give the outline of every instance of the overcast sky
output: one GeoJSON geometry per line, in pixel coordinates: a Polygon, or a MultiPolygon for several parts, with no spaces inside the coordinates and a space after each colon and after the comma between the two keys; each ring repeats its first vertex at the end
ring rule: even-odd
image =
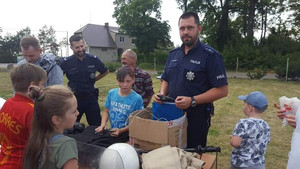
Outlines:
{"type": "MultiPolygon", "coordinates": [[[[69,36],[83,26],[89,23],[102,25],[106,22],[108,22],[110,26],[117,26],[116,21],[112,16],[114,9],[113,0],[42,0],[6,0],[1,3],[0,18],[0,26],[3,31],[2,36],[5,36],[7,32],[14,34],[18,31],[27,27],[27,26],[31,29],[32,33],[36,35],[38,32],[44,25],[51,26],[55,29],[58,43],[64,35],[65,37],[67,30],[69,36]]],[[[177,22],[182,12],[178,7],[175,0],[162,0],[162,7],[161,11],[162,15],[162,20],[168,21],[171,28],[170,34],[171,40],[175,46],[182,44],[179,35],[177,22]]]]}

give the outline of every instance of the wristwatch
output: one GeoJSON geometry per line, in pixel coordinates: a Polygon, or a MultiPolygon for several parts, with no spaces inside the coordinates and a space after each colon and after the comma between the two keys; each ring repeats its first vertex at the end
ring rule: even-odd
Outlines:
{"type": "Polygon", "coordinates": [[[191,97],[191,107],[196,107],[197,105],[196,101],[194,97],[191,97]]]}

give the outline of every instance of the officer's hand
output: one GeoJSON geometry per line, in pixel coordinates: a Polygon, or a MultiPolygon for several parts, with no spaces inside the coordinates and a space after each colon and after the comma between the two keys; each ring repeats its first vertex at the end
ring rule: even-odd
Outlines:
{"type": "Polygon", "coordinates": [[[114,137],[117,137],[121,134],[120,129],[116,128],[114,128],[110,130],[110,135],[114,137]]]}
{"type": "Polygon", "coordinates": [[[95,132],[99,133],[103,131],[105,128],[106,130],[105,126],[99,126],[99,127],[95,129],[95,132]]]}
{"type": "Polygon", "coordinates": [[[182,96],[178,96],[175,100],[176,107],[180,109],[184,109],[182,110],[189,108],[191,105],[191,97],[182,96]]]}
{"type": "Polygon", "coordinates": [[[154,96],[154,101],[160,104],[162,103],[162,102],[158,96],[158,95],[162,95],[159,93],[155,95],[154,96]]]}

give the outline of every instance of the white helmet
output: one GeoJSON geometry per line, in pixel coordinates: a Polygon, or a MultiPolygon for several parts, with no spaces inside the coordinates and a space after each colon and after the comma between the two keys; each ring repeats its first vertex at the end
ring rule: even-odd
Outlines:
{"type": "Polygon", "coordinates": [[[100,160],[100,169],[138,169],[140,168],[139,163],[139,158],[137,153],[134,148],[130,145],[126,143],[117,143],[108,147],[103,153],[100,160]]]}

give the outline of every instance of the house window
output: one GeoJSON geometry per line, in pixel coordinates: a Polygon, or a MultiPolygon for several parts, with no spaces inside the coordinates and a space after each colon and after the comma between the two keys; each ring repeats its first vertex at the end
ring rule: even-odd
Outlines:
{"type": "Polygon", "coordinates": [[[136,39],[132,39],[132,45],[135,45],[136,43],[136,39]]]}
{"type": "Polygon", "coordinates": [[[101,48],[102,51],[105,52],[107,51],[107,48],[101,48]]]}
{"type": "Polygon", "coordinates": [[[120,37],[120,43],[124,43],[125,42],[125,38],[124,37],[120,37]]]}

